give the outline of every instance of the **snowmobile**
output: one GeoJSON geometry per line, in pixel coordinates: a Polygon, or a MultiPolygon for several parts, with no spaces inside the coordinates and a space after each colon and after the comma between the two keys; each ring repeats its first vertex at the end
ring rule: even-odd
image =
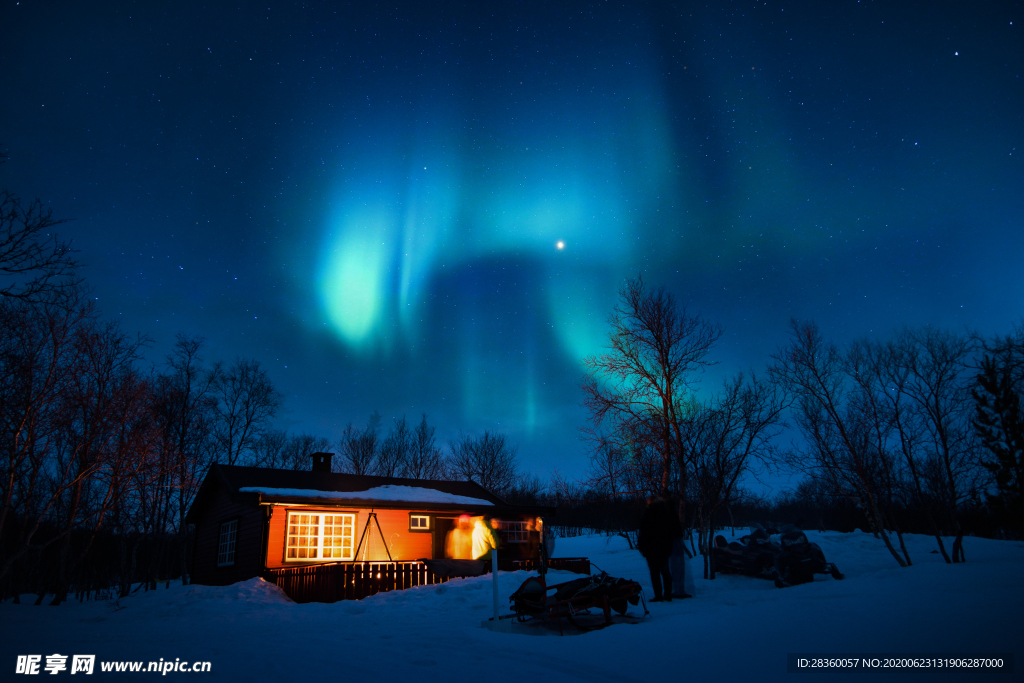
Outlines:
{"type": "Polygon", "coordinates": [[[844,576],[833,563],[827,563],[820,546],[809,541],[803,531],[793,525],[787,525],[778,530],[779,540],[774,543],[768,530],[756,525],[750,534],[741,537],[739,542],[728,543],[722,535],[717,536],[712,550],[716,571],[728,574],[738,574],[771,580],[780,588],[810,582],[816,573],[827,573],[837,580],[842,580],[844,576]]]}

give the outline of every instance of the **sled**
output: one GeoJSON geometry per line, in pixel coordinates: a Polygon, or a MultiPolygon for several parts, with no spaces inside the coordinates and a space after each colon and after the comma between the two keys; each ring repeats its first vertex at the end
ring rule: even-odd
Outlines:
{"type": "Polygon", "coordinates": [[[609,576],[606,572],[547,587],[544,576],[530,577],[509,598],[516,619],[521,623],[532,619],[556,620],[562,635],[562,617],[582,632],[606,627],[612,623],[612,612],[625,617],[629,605],[636,605],[643,602],[644,616],[649,615],[640,584],[634,581],[609,576]],[[591,610],[600,610],[596,616],[591,610]]]}

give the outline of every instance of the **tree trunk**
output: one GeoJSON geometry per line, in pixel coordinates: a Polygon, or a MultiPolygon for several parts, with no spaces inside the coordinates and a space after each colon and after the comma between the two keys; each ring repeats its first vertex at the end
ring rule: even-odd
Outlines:
{"type": "Polygon", "coordinates": [[[883,529],[881,529],[879,534],[888,550],[901,567],[907,567],[905,561],[901,558],[891,542],[891,540],[887,532],[883,529]]]}
{"type": "Polygon", "coordinates": [[[903,536],[899,528],[894,524],[894,529],[896,533],[899,542],[900,548],[906,560],[907,566],[912,566],[912,562],[906,547],[903,536]]]}
{"type": "Polygon", "coordinates": [[[65,601],[68,589],[68,562],[69,546],[71,542],[71,535],[69,534],[61,544],[57,569],[57,578],[54,597],[49,606],[58,606],[65,601]]]}
{"type": "Polygon", "coordinates": [[[933,535],[935,536],[940,552],[944,559],[947,564],[949,564],[952,562],[944,546],[944,543],[940,533],[936,530],[933,535]]]}
{"type": "Polygon", "coordinates": [[[955,538],[952,549],[953,555],[953,563],[962,562],[966,562],[965,555],[963,549],[963,539],[964,535],[962,530],[958,530],[957,536],[955,538]]]}
{"type": "Polygon", "coordinates": [[[714,525],[712,524],[707,537],[707,554],[708,580],[715,580],[716,574],[715,560],[713,551],[714,545],[713,539],[714,525]]]}
{"type": "Polygon", "coordinates": [[[875,537],[882,539],[886,547],[897,562],[901,568],[907,566],[894,547],[888,534],[884,528],[883,521],[873,496],[865,494],[864,499],[868,502],[868,507],[864,509],[868,514],[868,520],[874,528],[875,537]]]}

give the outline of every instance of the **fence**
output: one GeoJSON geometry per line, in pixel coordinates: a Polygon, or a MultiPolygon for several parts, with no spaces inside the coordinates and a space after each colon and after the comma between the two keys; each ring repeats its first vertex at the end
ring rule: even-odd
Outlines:
{"type": "Polygon", "coordinates": [[[406,589],[415,586],[442,583],[449,580],[429,572],[426,565],[418,562],[374,563],[369,562],[337,563],[267,570],[264,575],[265,580],[275,583],[296,603],[317,602],[335,602],[341,600],[356,600],[381,592],[406,589]]]}
{"type": "MultiPolygon", "coordinates": [[[[591,570],[589,558],[553,558],[548,560],[549,569],[570,571],[577,573],[589,575],[591,570]]],[[[504,561],[499,556],[499,568],[504,571],[514,571],[518,570],[535,571],[539,568],[539,561],[535,559],[515,559],[504,561]]]]}
{"type": "MultiPolygon", "coordinates": [[[[313,565],[266,570],[262,578],[277,585],[296,603],[321,602],[331,603],[341,600],[356,600],[378,593],[446,582],[449,578],[439,576],[429,571],[426,565],[420,562],[356,562],[313,565]]],[[[588,558],[557,558],[549,561],[550,568],[590,574],[590,564],[588,558]]],[[[508,564],[499,560],[501,570],[536,570],[537,560],[510,560],[508,564]]]]}

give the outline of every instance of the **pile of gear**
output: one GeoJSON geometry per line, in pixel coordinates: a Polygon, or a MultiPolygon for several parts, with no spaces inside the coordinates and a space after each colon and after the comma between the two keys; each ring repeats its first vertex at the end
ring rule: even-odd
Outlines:
{"type": "MultiPolygon", "coordinates": [[[[548,586],[543,575],[528,578],[509,599],[517,620],[521,622],[533,619],[557,619],[561,630],[560,617],[566,617],[569,622],[581,630],[591,630],[612,624],[612,612],[625,616],[629,605],[637,605],[642,599],[642,589],[639,583],[626,579],[613,577],[604,572],[598,574],[555,585],[548,586]],[[596,610],[597,621],[581,618],[591,615],[591,610],[596,610]]],[[[644,604],[644,616],[649,614],[644,604]]]]}
{"type": "Polygon", "coordinates": [[[809,541],[803,531],[794,525],[786,525],[777,530],[764,528],[755,524],[750,534],[740,538],[738,542],[729,542],[721,535],[716,536],[712,552],[716,571],[728,574],[738,574],[773,580],[777,588],[812,582],[815,574],[830,574],[835,580],[842,580],[844,576],[833,563],[826,562],[824,554],[819,545],[809,541]]]}

